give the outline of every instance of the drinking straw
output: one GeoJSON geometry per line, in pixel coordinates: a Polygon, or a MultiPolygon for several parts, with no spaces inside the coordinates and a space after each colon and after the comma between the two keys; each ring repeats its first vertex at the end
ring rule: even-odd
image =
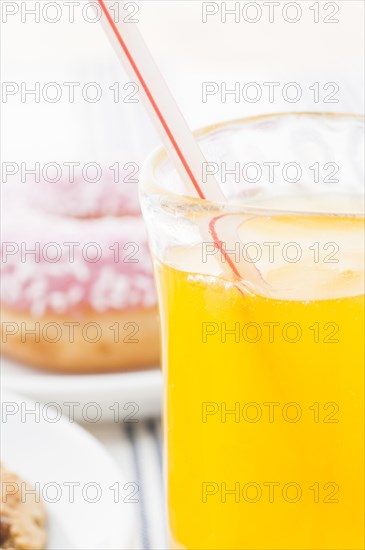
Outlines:
{"type": "Polygon", "coordinates": [[[209,175],[203,183],[202,178],[202,169],[205,159],[196,140],[192,134],[167,85],[141,35],[135,22],[127,22],[121,17],[115,22],[107,7],[105,0],[97,0],[105,16],[101,18],[103,26],[119,58],[129,75],[138,82],[142,99],[176,167],[189,195],[193,194],[202,199],[221,202],[225,199],[217,181],[213,175],[209,175]]]}
{"type": "Polygon", "coordinates": [[[221,253],[221,264],[224,260],[236,279],[240,280],[243,278],[255,284],[260,286],[261,289],[265,288],[268,293],[271,287],[265,280],[254,262],[247,260],[241,256],[238,262],[233,262],[226,250],[226,245],[230,243],[233,251],[234,247],[232,243],[242,242],[238,232],[241,226],[256,217],[252,215],[248,214],[244,216],[240,213],[227,213],[214,216],[210,219],[208,229],[215,245],[221,253]],[[219,235],[223,235],[227,236],[229,240],[224,243],[220,240],[219,235]]]}
{"type": "MultiPolygon", "coordinates": [[[[139,91],[149,114],[157,129],[185,186],[187,195],[195,194],[202,199],[218,202],[225,202],[225,197],[213,175],[208,175],[206,181],[202,181],[202,166],[206,161],[200,148],[189,128],[140,33],[135,22],[128,22],[119,17],[116,23],[107,7],[105,0],[97,0],[105,17],[101,18],[102,25],[119,59],[130,76],[138,82],[140,87],[139,91]]],[[[231,221],[226,220],[227,215],[222,215],[200,225],[201,235],[213,240],[214,245],[220,253],[220,257],[215,256],[224,272],[236,280],[249,277],[261,283],[263,281],[260,273],[254,265],[242,260],[237,267],[226,252],[226,245],[232,242],[232,235],[237,235],[237,229],[240,224],[235,219],[235,229],[232,233],[231,221]],[[223,242],[219,237],[216,230],[219,224],[220,234],[226,238],[223,242]]],[[[125,2],[121,2],[122,8],[125,2]]]]}

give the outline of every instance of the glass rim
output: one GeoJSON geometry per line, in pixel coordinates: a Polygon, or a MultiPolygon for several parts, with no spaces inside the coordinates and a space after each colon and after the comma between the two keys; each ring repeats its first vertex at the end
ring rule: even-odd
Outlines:
{"type": "MultiPolygon", "coordinates": [[[[215,210],[230,210],[262,214],[264,212],[279,215],[285,213],[286,215],[297,214],[304,215],[308,214],[313,215],[317,214],[323,216],[323,212],[308,211],[291,209],[284,210],[266,205],[261,207],[248,204],[241,204],[233,203],[228,200],[222,202],[181,194],[170,190],[160,184],[157,177],[156,172],[158,168],[168,157],[168,151],[162,146],[159,147],[150,153],[144,162],[141,169],[140,186],[140,191],[141,195],[152,196],[159,196],[169,199],[177,199],[182,204],[196,206],[197,203],[204,204],[207,208],[215,210]]],[[[336,113],[309,111],[288,112],[277,112],[230,119],[211,124],[200,128],[194,131],[193,134],[198,139],[206,136],[218,130],[263,120],[268,120],[274,118],[283,118],[295,116],[303,117],[313,117],[319,120],[324,119],[357,119],[363,122],[365,121],[365,115],[347,112],[336,113]]],[[[350,212],[352,213],[340,212],[344,217],[348,216],[364,218],[364,213],[350,212]]],[[[331,215],[331,213],[326,213],[326,215],[331,215]]]]}

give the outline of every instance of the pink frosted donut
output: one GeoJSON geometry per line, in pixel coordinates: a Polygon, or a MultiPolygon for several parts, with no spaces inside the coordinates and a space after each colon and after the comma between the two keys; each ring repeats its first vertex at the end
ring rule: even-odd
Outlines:
{"type": "Polygon", "coordinates": [[[53,183],[49,181],[42,180],[38,183],[24,186],[28,204],[49,213],[65,217],[82,218],[91,218],[105,216],[136,216],[141,215],[137,189],[137,182],[134,175],[137,169],[135,163],[128,163],[125,171],[127,175],[117,174],[106,168],[101,174],[90,174],[90,179],[86,181],[78,172],[67,179],[62,179],[53,183]]]}
{"type": "Polygon", "coordinates": [[[144,222],[140,214],[136,186],[127,190],[110,179],[105,179],[95,185],[79,180],[72,183],[68,182],[6,185],[3,194],[4,206],[1,257],[2,297],[2,338],[5,352],[18,360],[48,369],[77,372],[109,371],[152,365],[158,360],[158,333],[155,290],[144,222]]]}

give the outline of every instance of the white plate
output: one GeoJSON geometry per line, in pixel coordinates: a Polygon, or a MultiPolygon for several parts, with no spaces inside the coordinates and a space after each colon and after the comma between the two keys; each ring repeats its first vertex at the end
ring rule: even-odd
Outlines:
{"type": "Polygon", "coordinates": [[[99,421],[121,421],[160,415],[162,387],[162,377],[159,369],[138,372],[105,374],[65,375],[46,373],[11,361],[2,357],[1,366],[2,388],[25,395],[36,401],[44,403],[55,402],[66,415],[70,414],[78,421],[89,423],[95,418],[99,421]]]}
{"type": "MultiPolygon", "coordinates": [[[[133,480],[125,479],[120,469],[94,437],[89,434],[79,426],[61,418],[55,422],[46,421],[41,413],[39,420],[34,414],[25,412],[35,410],[35,403],[10,392],[2,392],[1,422],[2,440],[2,461],[8,468],[26,479],[39,489],[46,506],[48,517],[48,550],[98,550],[131,549],[135,525],[133,504],[125,502],[124,486],[133,480]],[[70,502],[70,482],[80,483],[74,488],[74,502],[70,502]],[[117,484],[121,488],[119,499],[115,502],[117,484]],[[94,499],[99,499],[93,503],[87,501],[94,499]]],[[[45,418],[52,418],[50,408],[45,418]]]]}

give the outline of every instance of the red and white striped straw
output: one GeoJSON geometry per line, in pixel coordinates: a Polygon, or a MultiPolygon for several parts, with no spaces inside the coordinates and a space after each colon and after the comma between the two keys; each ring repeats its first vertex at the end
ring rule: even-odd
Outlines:
{"type": "MultiPolygon", "coordinates": [[[[135,22],[126,22],[121,18],[115,22],[108,8],[108,0],[97,0],[104,14],[101,20],[104,28],[119,58],[130,77],[138,82],[141,96],[148,111],[177,170],[186,187],[186,194],[213,201],[222,202],[225,198],[214,176],[210,175],[202,182],[202,168],[206,161],[198,144],[190,130],[140,33],[135,22]]],[[[121,2],[122,8],[125,2],[121,2]]]]}
{"type": "MultiPolygon", "coordinates": [[[[202,169],[206,161],[200,148],[177,105],[140,33],[135,22],[126,22],[120,18],[116,23],[107,7],[108,0],[98,0],[104,16],[101,20],[107,35],[128,74],[139,83],[139,92],[149,113],[176,168],[186,188],[187,195],[197,195],[199,198],[217,202],[225,202],[225,197],[213,175],[208,175],[207,180],[202,181],[202,169]]],[[[236,280],[245,279],[250,279],[260,283],[264,282],[259,272],[255,266],[247,262],[241,262],[235,266],[226,249],[231,249],[232,242],[242,221],[233,216],[222,215],[209,220],[202,220],[200,228],[202,237],[212,241],[220,253],[220,257],[216,258],[222,269],[228,276],[236,280]],[[223,239],[219,238],[217,231],[218,227],[220,235],[223,239]]]]}

